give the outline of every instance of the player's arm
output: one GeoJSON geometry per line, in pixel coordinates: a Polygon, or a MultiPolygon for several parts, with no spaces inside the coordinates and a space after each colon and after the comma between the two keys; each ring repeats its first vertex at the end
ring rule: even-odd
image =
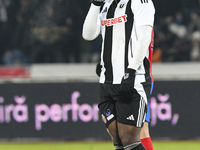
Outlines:
{"type": "Polygon", "coordinates": [[[130,61],[125,74],[128,74],[128,78],[125,78],[125,75],[124,78],[122,80],[122,84],[125,84],[131,86],[129,87],[133,87],[134,86],[135,76],[136,71],[142,63],[148,51],[148,48],[151,41],[152,26],[144,25],[145,26],[140,26],[136,28],[136,32],[138,40],[137,43],[135,51],[133,56],[130,61]]]}
{"type": "Polygon", "coordinates": [[[134,50],[134,55],[129,64],[128,68],[130,68],[136,70],[137,70],[142,63],[148,51],[148,48],[151,41],[152,27],[153,27],[155,10],[153,4],[151,0],[144,2],[146,3],[137,0],[133,0],[132,6],[132,10],[134,14],[134,18],[136,29],[137,43],[135,51],[134,50]]]}
{"type": "Polygon", "coordinates": [[[133,57],[132,57],[126,70],[126,71],[125,75],[127,74],[129,78],[125,78],[125,76],[124,77],[122,80],[122,84],[126,84],[132,87],[134,86],[135,75],[136,71],[140,66],[142,63],[144,59],[147,54],[149,45],[151,41],[151,37],[154,20],[155,9],[151,0],[144,2],[137,0],[132,0],[132,3],[131,7],[134,14],[134,20],[136,28],[137,43],[135,48],[133,57]]]}
{"type": "Polygon", "coordinates": [[[138,40],[137,43],[134,54],[130,62],[129,61],[129,65],[128,68],[131,69],[137,70],[142,63],[148,51],[148,48],[151,41],[152,27],[153,26],[148,25],[144,25],[142,26],[136,27],[136,32],[138,40]]]}
{"type": "Polygon", "coordinates": [[[83,26],[82,37],[86,40],[90,41],[91,40],[95,40],[93,39],[97,38],[100,33],[100,23],[97,22],[100,22],[99,17],[100,7],[103,5],[104,1],[105,0],[93,0],[87,15],[84,22],[83,26]]]}

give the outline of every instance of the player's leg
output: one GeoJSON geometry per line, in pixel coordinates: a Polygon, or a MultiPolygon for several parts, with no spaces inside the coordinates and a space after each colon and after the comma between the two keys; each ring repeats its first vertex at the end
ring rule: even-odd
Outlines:
{"type": "Polygon", "coordinates": [[[119,133],[120,138],[124,146],[124,149],[127,150],[145,150],[145,149],[141,143],[140,138],[140,134],[141,128],[133,126],[122,124],[124,123],[118,123],[118,127],[119,133]]]}
{"type": "MultiPolygon", "coordinates": [[[[102,113],[103,119],[107,129],[107,131],[111,137],[113,144],[115,148],[115,150],[124,150],[121,140],[118,133],[118,128],[117,123],[115,119],[115,114],[109,110],[112,110],[112,109],[111,105],[110,107],[105,110],[108,110],[111,112],[108,116],[107,111],[105,114],[105,111],[102,113]],[[110,116],[114,117],[110,120],[108,119],[112,118],[110,116]]],[[[99,106],[101,107],[99,107],[101,111],[103,110],[102,105],[99,106]]]]}
{"type": "Polygon", "coordinates": [[[116,120],[115,120],[108,126],[107,130],[110,135],[114,145],[115,149],[116,150],[124,150],[121,140],[118,133],[118,129],[116,120]]]}
{"type": "MultiPolygon", "coordinates": [[[[149,103],[148,101],[148,105],[147,112],[144,124],[141,130],[140,137],[141,141],[143,145],[146,149],[147,150],[153,150],[153,146],[151,138],[149,132],[149,128],[150,116],[149,103]]],[[[150,94],[152,93],[153,87],[153,81],[151,84],[151,89],[150,94]]]]}
{"type": "Polygon", "coordinates": [[[144,99],[137,93],[135,92],[133,97],[131,100],[127,100],[127,101],[123,99],[120,101],[116,103],[117,124],[119,135],[120,138],[125,150],[145,150],[145,149],[140,140],[140,136],[141,128],[142,128],[145,117],[146,112],[147,110],[147,106],[144,99]]]}
{"type": "Polygon", "coordinates": [[[140,134],[140,138],[143,145],[146,149],[147,150],[153,150],[153,146],[151,138],[149,132],[149,123],[150,119],[149,114],[149,104],[148,106],[147,113],[144,124],[141,130],[140,134]]]}
{"type": "Polygon", "coordinates": [[[118,128],[119,135],[125,150],[145,150],[145,148],[142,144],[140,140],[140,133],[144,123],[147,111],[147,99],[149,98],[151,86],[151,79],[149,78],[143,83],[136,83],[132,92],[122,93],[121,96],[121,100],[118,102],[116,102],[116,112],[117,116],[118,128]]]}
{"type": "Polygon", "coordinates": [[[149,123],[148,122],[144,122],[144,124],[141,130],[140,137],[141,141],[143,145],[146,149],[147,150],[153,150],[153,146],[151,138],[149,134],[149,126],[148,128],[149,123]]]}
{"type": "Polygon", "coordinates": [[[116,121],[116,117],[115,102],[110,96],[111,92],[113,95],[113,87],[109,85],[101,85],[100,88],[100,101],[98,106],[104,122],[106,126],[108,132],[111,137],[112,140],[115,148],[115,150],[124,150],[120,139],[118,133],[118,129],[116,121]]]}
{"type": "Polygon", "coordinates": [[[115,149],[115,150],[133,150],[131,149],[129,148],[135,148],[134,150],[145,150],[140,141],[140,132],[141,128],[139,128],[132,126],[126,125],[119,123],[115,122],[117,121],[115,120],[108,126],[107,130],[110,135],[114,145],[115,149]],[[121,138],[119,135],[118,131],[119,129],[117,128],[121,128],[120,132],[121,138]],[[127,145],[124,149],[124,146],[122,145],[127,145]],[[123,142],[120,140],[123,139],[123,142]],[[130,134],[131,133],[133,134],[130,134]],[[129,144],[130,143],[132,144],[129,144]]]}
{"type": "Polygon", "coordinates": [[[147,150],[153,150],[153,146],[151,138],[149,132],[149,123],[150,119],[149,108],[149,103],[148,106],[147,113],[144,124],[141,130],[140,137],[141,141],[143,145],[146,149],[147,150]]]}

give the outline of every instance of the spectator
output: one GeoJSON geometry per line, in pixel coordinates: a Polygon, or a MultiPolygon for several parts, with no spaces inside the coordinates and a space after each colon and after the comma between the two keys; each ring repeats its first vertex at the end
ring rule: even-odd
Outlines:
{"type": "Polygon", "coordinates": [[[29,52],[31,46],[30,43],[30,23],[32,18],[33,12],[33,10],[31,6],[30,0],[19,0],[20,7],[16,15],[16,24],[12,32],[12,35],[10,41],[9,47],[6,51],[3,57],[3,60],[4,64],[8,65],[21,64],[26,64],[29,62],[28,57],[30,50],[29,52]]]}
{"type": "Polygon", "coordinates": [[[66,62],[74,62],[78,63],[82,61],[83,51],[85,52],[84,47],[82,44],[87,44],[86,42],[82,40],[81,34],[82,30],[81,26],[82,26],[84,19],[88,10],[88,3],[91,3],[87,0],[69,0],[67,8],[68,8],[68,12],[66,18],[67,25],[70,26],[70,32],[69,36],[68,43],[66,43],[68,48],[66,52],[67,52],[66,57],[67,55],[66,62]],[[77,11],[74,11],[75,10],[77,11]]]}
{"type": "Polygon", "coordinates": [[[50,1],[44,1],[42,5],[38,8],[40,10],[37,10],[35,16],[35,21],[34,19],[35,24],[33,28],[31,29],[36,41],[36,45],[32,51],[31,60],[32,63],[49,63],[64,62],[64,57],[61,50],[60,45],[60,40],[63,33],[64,35],[67,31],[66,27],[61,27],[57,25],[54,7],[54,1],[52,0],[48,0],[50,1]]]}
{"type": "Polygon", "coordinates": [[[18,2],[14,0],[0,0],[0,59],[0,64],[4,63],[3,62],[2,58],[4,53],[9,49],[10,41],[12,33],[12,31],[16,23],[15,17],[14,14],[15,14],[17,9],[18,9],[18,2]]]}
{"type": "MultiPolygon", "coordinates": [[[[91,0],[22,0],[0,0],[0,64],[15,65],[15,64],[40,63],[73,62],[77,63],[82,62],[94,62],[98,61],[100,48],[96,43],[100,43],[100,38],[90,43],[83,40],[81,36],[81,28],[85,17],[89,8],[88,7],[91,0]]],[[[154,61],[159,62],[194,61],[200,61],[199,56],[199,45],[200,19],[199,14],[200,0],[196,0],[192,1],[188,0],[180,1],[182,0],[153,0],[157,11],[155,19],[155,38],[154,61]]]]}
{"type": "Polygon", "coordinates": [[[192,44],[191,49],[190,57],[192,61],[200,61],[200,30],[198,30],[194,32],[193,33],[191,37],[192,41],[191,39],[191,46],[192,44]]]}
{"type": "Polygon", "coordinates": [[[179,38],[184,39],[182,38],[186,37],[187,32],[187,28],[185,24],[184,26],[183,17],[183,16],[181,12],[177,12],[175,15],[175,17],[174,21],[169,24],[169,30],[179,38]]]}
{"type": "Polygon", "coordinates": [[[200,61],[200,19],[199,15],[195,12],[192,12],[190,18],[190,22],[188,26],[189,32],[189,39],[191,39],[191,48],[190,57],[191,61],[200,61]]]}
{"type": "Polygon", "coordinates": [[[155,47],[154,45],[154,51],[152,57],[152,62],[162,62],[162,52],[161,43],[161,39],[159,34],[155,34],[154,37],[154,43],[155,47]]]}
{"type": "Polygon", "coordinates": [[[199,15],[195,12],[192,12],[190,16],[190,20],[188,25],[189,35],[191,36],[194,32],[199,31],[200,31],[200,19],[199,15]]]}

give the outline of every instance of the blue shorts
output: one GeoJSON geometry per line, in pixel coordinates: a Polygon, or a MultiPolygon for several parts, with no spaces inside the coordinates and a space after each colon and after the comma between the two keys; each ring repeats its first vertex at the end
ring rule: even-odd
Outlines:
{"type": "MultiPolygon", "coordinates": [[[[150,122],[150,114],[149,109],[150,101],[148,99],[148,104],[146,117],[145,120],[146,122],[150,122]]],[[[151,88],[150,95],[151,95],[153,90],[154,82],[151,83],[151,88]]]]}

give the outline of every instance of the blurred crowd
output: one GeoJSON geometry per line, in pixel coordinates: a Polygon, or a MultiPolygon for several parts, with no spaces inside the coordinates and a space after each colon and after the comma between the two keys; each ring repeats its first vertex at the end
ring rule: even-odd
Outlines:
{"type": "Polygon", "coordinates": [[[166,62],[189,61],[200,61],[200,4],[200,0],[153,0],[156,8],[155,31],[155,41],[154,54],[153,58],[154,62],[166,62]]]}
{"type": "MultiPolygon", "coordinates": [[[[99,37],[95,40],[91,42],[88,42],[82,39],[81,35],[83,22],[90,6],[90,0],[0,0],[0,65],[7,65],[28,64],[37,63],[64,63],[97,62],[99,59],[100,53],[101,37],[99,37]]],[[[154,62],[165,62],[188,61],[200,61],[200,0],[153,0],[156,8],[155,26],[154,30],[155,34],[155,43],[153,59],[154,62]]]]}
{"type": "Polygon", "coordinates": [[[82,57],[84,41],[81,37],[82,24],[90,5],[90,0],[0,0],[0,63],[6,65],[24,64],[39,63],[52,63],[75,62],[79,62],[84,61],[82,57]]]}

